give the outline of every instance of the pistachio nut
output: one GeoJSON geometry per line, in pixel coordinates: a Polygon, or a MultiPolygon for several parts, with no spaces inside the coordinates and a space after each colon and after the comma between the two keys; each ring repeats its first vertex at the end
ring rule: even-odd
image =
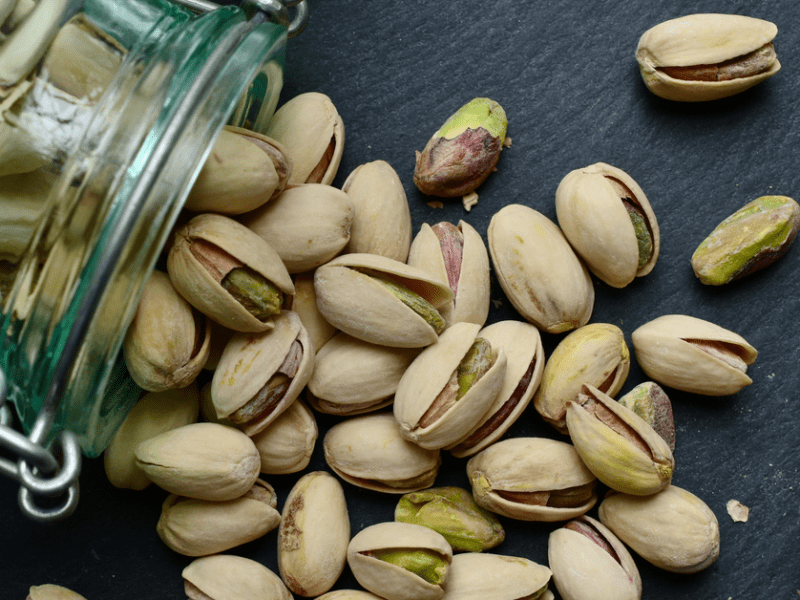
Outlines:
{"type": "Polygon", "coordinates": [[[353,205],[347,194],[329,185],[317,184],[303,184],[285,190],[271,202],[242,217],[241,222],[269,243],[281,258],[289,273],[298,273],[311,270],[335,257],[348,244],[354,214],[353,205]]]}
{"type": "Polygon", "coordinates": [[[456,444],[469,434],[490,409],[504,381],[507,359],[502,348],[496,349],[484,338],[478,337],[480,325],[462,322],[454,324],[440,335],[438,341],[422,351],[402,375],[395,394],[393,409],[403,437],[425,448],[442,448],[456,444]]]}
{"type": "Polygon", "coordinates": [[[371,344],[339,332],[320,349],[315,358],[315,367],[308,385],[308,402],[319,412],[337,415],[353,415],[371,411],[388,405],[392,402],[399,383],[407,368],[419,354],[419,348],[395,348],[371,344]]]}
{"type": "Polygon", "coordinates": [[[512,320],[508,320],[495,323],[486,327],[479,332],[478,336],[486,340],[495,348],[502,349],[507,359],[506,371],[503,383],[489,410],[479,421],[468,435],[455,445],[446,448],[456,457],[463,457],[475,454],[499,439],[520,416],[528,405],[540,383],[545,365],[544,354],[541,337],[537,328],[528,323],[512,320]]]}
{"type": "Polygon", "coordinates": [[[232,219],[221,215],[203,214],[195,217],[176,233],[174,243],[168,255],[167,266],[171,281],[180,294],[199,310],[218,323],[231,329],[248,332],[264,331],[272,326],[271,318],[279,312],[285,295],[295,293],[291,278],[277,253],[258,235],[232,219]]]}
{"type": "Polygon", "coordinates": [[[293,593],[303,596],[316,596],[329,591],[344,569],[348,544],[350,540],[350,522],[343,489],[338,480],[325,471],[315,471],[302,476],[291,490],[284,505],[278,536],[278,562],[281,578],[293,593]]]}
{"type": "Polygon", "coordinates": [[[573,170],[561,180],[556,192],[556,207],[558,223],[570,244],[584,261],[591,272],[612,287],[623,288],[638,277],[648,274],[654,268],[660,249],[660,233],[656,217],[646,196],[637,183],[624,171],[604,163],[597,163],[584,168],[573,170]]]}
{"type": "Polygon", "coordinates": [[[350,253],[361,253],[376,254],[402,262],[407,261],[412,235],[412,226],[409,206],[404,188],[398,175],[392,166],[385,161],[380,160],[360,165],[352,171],[343,184],[342,189],[350,198],[355,210],[350,237],[346,250],[350,253]]]}
{"type": "Polygon", "coordinates": [[[545,600],[553,598],[549,585],[552,573],[548,568],[523,557],[507,556],[485,553],[465,553],[455,555],[451,563],[443,600],[545,600]]]}
{"type": "Polygon", "coordinates": [[[321,183],[329,185],[333,182],[341,161],[343,151],[345,134],[343,122],[330,98],[324,94],[316,92],[310,92],[295,96],[278,109],[271,120],[266,134],[283,145],[293,164],[292,174],[289,180],[289,184],[312,183],[321,183]]]}
{"type": "Polygon", "coordinates": [[[345,589],[338,590],[334,590],[317,597],[316,600],[382,600],[379,596],[363,590],[345,589]]]}
{"type": "Polygon", "coordinates": [[[38,586],[33,586],[29,589],[29,593],[26,600],[86,600],[83,596],[73,591],[61,586],[52,584],[46,584],[38,586]]]}
{"type": "Polygon", "coordinates": [[[210,351],[210,326],[202,314],[197,311],[175,290],[168,275],[159,271],[153,271],[141,295],[137,309],[123,342],[124,356],[128,371],[138,385],[147,391],[162,391],[167,389],[184,387],[194,381],[203,368],[210,351]]]}
{"type": "Polygon", "coordinates": [[[641,495],[653,494],[670,484],[675,465],[673,455],[667,443],[642,419],[633,412],[592,386],[584,385],[577,399],[568,403],[566,415],[567,428],[575,448],[586,465],[599,480],[613,489],[627,493],[641,495]]]}
{"type": "Polygon", "coordinates": [[[365,254],[348,254],[338,257],[316,269],[314,281],[319,311],[328,322],[351,336],[374,344],[398,347],[422,347],[434,343],[447,324],[437,309],[452,300],[452,293],[447,286],[429,276],[423,271],[381,256],[365,254]]]}
{"type": "Polygon", "coordinates": [[[494,269],[503,290],[515,309],[527,320],[548,333],[560,333],[574,329],[586,324],[591,316],[595,296],[592,281],[586,268],[573,251],[560,229],[545,216],[529,207],[510,203],[492,217],[488,230],[488,246],[494,269]]]}
{"type": "Polygon", "coordinates": [[[259,562],[235,555],[218,554],[195,559],[182,572],[186,596],[191,600],[262,600],[266,598],[273,600],[292,600],[292,595],[277,575],[259,562]]]}
{"type": "Polygon", "coordinates": [[[505,538],[505,532],[501,524],[494,515],[477,505],[469,491],[455,486],[433,488],[409,493],[402,496],[395,508],[395,521],[422,525],[440,533],[447,541],[454,551],[477,552],[490,549],[502,543],[505,538]]]}
{"type": "Polygon", "coordinates": [[[292,164],[281,144],[261,134],[243,128],[226,126],[216,140],[187,198],[184,209],[195,212],[210,212],[229,215],[238,215],[255,209],[274,199],[285,188],[292,170],[292,164]]]}
{"type": "Polygon", "coordinates": [[[10,13],[7,16],[3,23],[3,29],[11,30],[16,29],[19,25],[30,13],[35,6],[35,0],[12,0],[8,3],[12,5],[10,13]]]}
{"type": "Polygon", "coordinates": [[[261,474],[286,474],[300,472],[308,466],[318,437],[319,430],[312,411],[299,397],[269,425],[263,430],[251,438],[259,451],[261,462],[261,474]]]}
{"type": "Polygon", "coordinates": [[[141,442],[173,429],[196,422],[199,412],[199,395],[196,382],[184,388],[146,393],[133,407],[115,434],[104,453],[104,469],[109,482],[115,487],[125,489],[142,490],[152,482],[137,465],[134,451],[141,442]]]}
{"type": "Polygon", "coordinates": [[[584,515],[551,532],[548,542],[548,562],[553,574],[553,580],[560,595],[565,600],[640,600],[642,595],[642,583],[640,574],[632,557],[620,540],[600,522],[584,515]]]}
{"type": "Polygon", "coordinates": [[[508,121],[505,111],[498,103],[488,98],[475,98],[463,106],[447,120],[428,142],[422,152],[417,152],[414,179],[415,186],[424,194],[445,197],[455,197],[469,194],[482,184],[494,169],[502,150],[507,131],[508,121]]]}
{"type": "Polygon", "coordinates": [[[637,361],[647,376],[663,385],[688,392],[712,396],[732,395],[753,382],[746,373],[747,367],[755,361],[758,352],[746,340],[737,334],[705,320],[685,315],[665,315],[640,326],[631,335],[637,361]]]}
{"type": "Polygon", "coordinates": [[[490,267],[487,249],[479,233],[470,225],[462,220],[456,226],[448,222],[441,222],[431,226],[424,224],[412,243],[408,259],[408,264],[419,268],[449,285],[453,293],[453,301],[443,308],[442,313],[448,323],[467,322],[483,325],[488,317],[490,298],[490,267]]]}
{"type": "Polygon", "coordinates": [[[226,419],[250,436],[257,434],[275,420],[298,396],[308,382],[314,367],[314,352],[309,338],[297,314],[291,311],[282,311],[273,318],[274,327],[264,332],[252,334],[238,333],[232,337],[225,349],[212,379],[211,395],[218,417],[226,419]]]}
{"type": "Polygon", "coordinates": [[[400,433],[400,427],[392,415],[387,413],[373,413],[350,418],[331,427],[323,440],[325,460],[332,470],[344,480],[359,487],[390,493],[402,494],[430,487],[436,478],[441,462],[440,451],[425,449],[404,439],[400,433]]]}
{"type": "Polygon", "coordinates": [[[669,571],[681,573],[693,573],[705,569],[718,558],[720,541],[719,525],[716,516],[706,503],[690,492],[674,485],[670,485],[659,493],[648,496],[635,496],[611,491],[600,505],[598,514],[601,522],[634,551],[653,565],[669,571]]]}
{"type": "Polygon", "coordinates": [[[630,354],[622,330],[613,324],[592,323],[579,328],[562,339],[552,353],[545,365],[541,383],[534,397],[534,407],[544,419],[562,433],[567,433],[566,416],[566,405],[577,398],[584,384],[590,384],[612,397],[618,393],[626,381],[630,366],[630,354]]]}
{"type": "Polygon", "coordinates": [[[259,480],[241,497],[225,501],[212,501],[187,498],[172,494],[164,501],[156,529],[159,536],[170,549],[183,555],[194,557],[220,553],[259,538],[277,527],[281,521],[281,514],[276,510],[277,500],[274,489],[266,482],[259,480]]]}
{"type": "Polygon", "coordinates": [[[299,316],[310,337],[315,353],[337,333],[337,329],[325,320],[319,312],[316,299],[316,293],[314,287],[314,271],[294,275],[295,294],[289,298],[285,308],[296,312],[299,316]]]}
{"type": "Polygon", "coordinates": [[[696,249],[691,260],[693,271],[702,283],[709,285],[722,285],[738,279],[768,266],[780,258],[788,249],[800,228],[800,205],[791,198],[784,196],[763,196],[749,203],[721,222],[696,249]]]}
{"type": "Polygon", "coordinates": [[[595,476],[584,464],[575,448],[567,443],[545,438],[526,437],[503,440],[493,444],[471,458],[467,464],[467,473],[476,502],[484,508],[510,518],[528,521],[559,521],[574,518],[586,512],[593,507],[597,500],[595,476]]]}
{"type": "Polygon", "coordinates": [[[353,537],[347,548],[347,562],[358,583],[367,590],[389,600],[437,600],[443,596],[449,566],[453,557],[451,547],[442,535],[424,526],[398,522],[386,522],[370,526],[362,530],[353,537]]]}
{"type": "Polygon", "coordinates": [[[135,449],[137,466],[142,469],[150,480],[168,492],[197,499],[221,501],[234,499],[246,493],[258,478],[260,461],[257,449],[251,440],[242,432],[224,425],[211,423],[194,423],[171,430],[141,442],[135,449]]]}
{"type": "Polygon", "coordinates": [[[727,14],[693,14],[664,22],[646,31],[639,40],[636,55],[642,77],[649,90],[658,96],[670,100],[695,102],[724,98],[743,91],[774,75],[781,68],[772,43],[778,28],[771,22],[746,16],[727,14]]]}
{"type": "Polygon", "coordinates": [[[200,389],[200,414],[202,418],[201,421],[226,425],[231,427],[235,426],[227,419],[218,417],[213,402],[211,391],[211,382],[209,381],[200,389]]]}
{"type": "Polygon", "coordinates": [[[671,402],[665,391],[656,382],[643,382],[616,400],[623,406],[631,410],[651,426],[667,443],[671,451],[675,451],[675,426],[671,402]]]}

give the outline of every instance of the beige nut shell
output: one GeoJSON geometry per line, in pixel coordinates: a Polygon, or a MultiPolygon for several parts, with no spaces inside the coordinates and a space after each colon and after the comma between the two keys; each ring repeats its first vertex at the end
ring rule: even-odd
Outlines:
{"type": "Polygon", "coordinates": [[[313,413],[303,400],[299,398],[289,404],[288,408],[263,430],[251,438],[257,447],[261,461],[261,474],[287,474],[299,472],[308,467],[319,433],[318,426],[313,413]]]}
{"type": "Polygon", "coordinates": [[[529,598],[549,584],[551,576],[550,569],[523,557],[507,556],[489,553],[468,552],[454,555],[448,573],[443,600],[516,600],[520,598],[529,598]]]}
{"type": "Polygon", "coordinates": [[[336,334],[337,329],[325,320],[319,312],[316,299],[316,293],[314,287],[314,271],[297,274],[293,277],[295,293],[291,300],[291,304],[289,308],[298,314],[311,339],[316,352],[336,334]]]}
{"type": "Polygon", "coordinates": [[[193,600],[197,598],[219,600],[234,598],[238,600],[292,600],[292,595],[277,575],[265,566],[253,560],[233,555],[219,554],[196,559],[183,570],[182,575],[186,583],[186,594],[193,600]],[[204,596],[192,595],[198,589],[204,596]],[[190,585],[194,588],[190,594],[190,585]]]}

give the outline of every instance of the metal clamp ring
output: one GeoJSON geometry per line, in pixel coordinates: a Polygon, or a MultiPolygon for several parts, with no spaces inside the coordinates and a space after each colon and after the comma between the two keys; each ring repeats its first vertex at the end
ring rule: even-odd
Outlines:
{"type": "Polygon", "coordinates": [[[48,496],[57,496],[64,493],[76,482],[80,472],[81,460],[81,451],[76,435],[69,431],[62,431],[57,439],[60,444],[63,461],[57,474],[52,477],[45,477],[39,476],[38,472],[30,467],[24,459],[18,462],[19,478],[22,485],[34,494],[48,496]]]}
{"type": "Polygon", "coordinates": [[[306,0],[282,0],[285,5],[289,7],[296,7],[296,13],[288,28],[287,34],[289,38],[294,37],[303,31],[307,24],[309,16],[309,9],[306,0]]]}
{"type": "Polygon", "coordinates": [[[78,481],[67,489],[67,496],[64,502],[54,507],[43,508],[35,503],[34,496],[31,491],[24,487],[20,487],[18,498],[18,502],[21,509],[24,513],[34,520],[45,523],[59,520],[67,517],[72,514],[77,506],[79,497],[79,490],[78,481]]]}

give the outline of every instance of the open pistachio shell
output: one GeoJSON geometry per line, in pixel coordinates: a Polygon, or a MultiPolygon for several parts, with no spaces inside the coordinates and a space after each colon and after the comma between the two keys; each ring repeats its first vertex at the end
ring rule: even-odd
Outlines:
{"type": "Polygon", "coordinates": [[[423,347],[431,344],[438,339],[437,331],[426,318],[431,317],[436,318],[444,327],[444,321],[434,309],[442,306],[452,299],[452,292],[447,286],[432,278],[423,271],[381,256],[365,254],[346,254],[338,257],[315,270],[315,288],[319,311],[332,325],[354,337],[375,344],[398,347],[423,347]],[[420,297],[428,307],[422,309],[425,318],[413,310],[374,276],[401,284],[407,290],[402,293],[418,304],[420,297]]]}
{"type": "Polygon", "coordinates": [[[583,514],[593,507],[597,500],[595,489],[596,478],[583,462],[573,446],[564,442],[543,438],[513,438],[497,442],[471,458],[467,465],[467,472],[476,502],[486,509],[511,518],[529,521],[557,521],[571,519],[583,514]]]}
{"type": "Polygon", "coordinates": [[[571,245],[593,273],[609,285],[618,288],[626,287],[635,277],[644,276],[653,269],[660,251],[660,234],[655,215],[645,194],[636,182],[624,171],[604,163],[598,163],[570,172],[560,183],[556,192],[556,211],[559,225],[571,245]]]}
{"type": "Polygon", "coordinates": [[[637,361],[647,375],[660,384],[688,392],[712,396],[732,395],[753,382],[746,372],[747,366],[754,364],[758,352],[741,336],[708,321],[685,315],[664,315],[641,326],[633,332],[632,339],[637,361]]]}
{"type": "Polygon", "coordinates": [[[449,223],[438,223],[432,227],[427,224],[422,225],[419,232],[412,243],[407,264],[420,268],[450,286],[454,296],[452,303],[445,306],[442,312],[448,323],[467,322],[483,325],[488,317],[490,298],[490,268],[488,251],[479,233],[470,225],[462,220],[457,227],[449,223]]]}
{"type": "Polygon", "coordinates": [[[548,333],[560,333],[577,328],[588,323],[594,304],[594,288],[587,269],[573,251],[560,229],[544,215],[527,206],[512,204],[504,207],[493,216],[488,229],[488,247],[497,277],[504,292],[517,311],[527,320],[548,333]]]}
{"type": "Polygon", "coordinates": [[[451,547],[442,535],[424,526],[397,522],[386,522],[367,527],[353,537],[347,549],[347,562],[357,580],[364,588],[389,600],[437,600],[443,596],[447,578],[447,571],[453,556],[451,547]],[[418,574],[398,564],[379,558],[381,551],[395,551],[409,555],[417,554],[430,556],[432,563],[439,563],[435,574],[430,566],[418,574]]]}
{"type": "Polygon", "coordinates": [[[226,347],[213,377],[211,393],[217,416],[231,421],[251,437],[263,430],[279,416],[298,396],[310,378],[314,367],[314,352],[307,334],[297,314],[291,311],[282,311],[274,320],[274,327],[270,330],[257,334],[240,333],[233,336],[226,347]]]}
{"type": "Polygon", "coordinates": [[[219,554],[196,559],[181,572],[185,583],[185,592],[190,600],[226,600],[232,598],[239,600],[262,600],[266,598],[273,600],[292,600],[292,595],[277,575],[259,562],[235,555],[219,554]]]}
{"type": "Polygon", "coordinates": [[[456,323],[442,333],[437,342],[425,349],[411,364],[402,376],[395,394],[394,415],[398,422],[403,437],[425,448],[441,448],[457,443],[466,436],[489,410],[503,383],[506,369],[506,356],[502,349],[491,349],[491,356],[486,357],[488,367],[464,394],[461,390],[450,399],[444,398],[454,374],[463,369],[463,362],[472,348],[481,326],[470,323],[456,323]],[[439,401],[445,404],[436,417],[429,417],[439,401]]]}
{"type": "Polygon", "coordinates": [[[451,563],[443,600],[518,600],[523,598],[533,600],[544,600],[551,577],[551,570],[526,558],[485,553],[465,553],[454,555],[451,563]]]}
{"type": "Polygon", "coordinates": [[[434,482],[441,462],[440,451],[425,449],[401,437],[399,426],[393,416],[387,413],[375,413],[351,418],[335,425],[328,431],[323,442],[326,462],[336,474],[346,481],[354,485],[383,492],[402,494],[430,487],[434,482]]]}
{"type": "Polygon", "coordinates": [[[311,410],[299,397],[269,425],[263,430],[251,438],[255,444],[261,459],[261,474],[286,474],[300,472],[308,466],[317,440],[319,431],[314,415],[311,410]]]}

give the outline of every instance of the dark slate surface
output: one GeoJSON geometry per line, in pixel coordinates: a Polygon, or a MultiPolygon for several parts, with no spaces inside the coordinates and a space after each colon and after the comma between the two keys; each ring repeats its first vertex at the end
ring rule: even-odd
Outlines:
{"type": "MultiPolygon", "coordinates": [[[[602,160],[627,171],[646,192],[658,218],[662,236],[661,256],[652,274],[618,291],[595,280],[597,297],[592,321],[617,324],[629,336],[637,326],[666,313],[684,313],[710,320],[739,333],[760,351],[750,371],[754,384],[731,397],[709,399],[670,390],[677,426],[675,483],[701,497],[717,515],[721,530],[720,560],[698,575],[677,575],[658,570],[637,557],[647,599],[789,600],[800,595],[800,459],[798,390],[800,255],[795,249],[767,270],[721,289],[706,288],[695,279],[689,261],[693,250],[718,222],[749,201],[764,194],[800,195],[797,153],[800,145],[799,6],[795,0],[765,2],[676,0],[664,3],[641,0],[566,2],[384,0],[379,2],[312,1],[309,28],[290,43],[283,100],[301,92],[320,91],[330,95],[345,121],[347,142],[336,186],[360,163],[382,159],[394,165],[405,185],[417,232],[422,222],[465,219],[485,235],[490,217],[506,203],[525,203],[555,220],[554,195],[559,180],[571,170],[602,160]],[[655,98],[643,85],[633,56],[640,34],[662,20],[696,12],[731,12],[764,18],[779,25],[776,48],[784,68],[774,78],[735,98],[699,105],[677,104],[655,98]],[[500,102],[508,113],[513,146],[503,152],[497,170],[481,188],[479,204],[468,214],[457,200],[440,209],[430,208],[411,182],[415,152],[453,111],[474,96],[488,96],[500,102]],[[752,509],[748,523],[734,523],[724,509],[729,499],[737,499],[752,509]]],[[[153,487],[140,493],[116,490],[105,481],[101,460],[87,460],[81,480],[81,505],[69,520],[53,527],[30,523],[17,513],[15,485],[0,480],[1,598],[24,599],[29,585],[53,582],[70,587],[92,600],[184,599],[180,571],[190,560],[169,551],[156,536],[155,526],[165,493],[153,487]]],[[[496,551],[547,563],[547,534],[557,525],[504,521],[508,539],[496,551]]],[[[396,498],[345,486],[353,533],[375,522],[391,519],[396,498]]],[[[276,531],[235,551],[276,569],[276,531]]],[[[531,408],[508,434],[559,437],[531,408]]],[[[446,457],[437,484],[467,485],[463,462],[446,457]]],[[[518,318],[494,281],[491,297],[503,304],[489,319],[518,318]]],[[[271,477],[282,503],[295,477],[271,477]]],[[[646,379],[634,360],[624,392],[646,379]]],[[[319,446],[309,470],[326,468],[319,446]]],[[[337,587],[356,585],[347,570],[337,587]]],[[[548,355],[560,338],[545,336],[548,355]]],[[[323,433],[334,420],[322,418],[323,433]]]]}

